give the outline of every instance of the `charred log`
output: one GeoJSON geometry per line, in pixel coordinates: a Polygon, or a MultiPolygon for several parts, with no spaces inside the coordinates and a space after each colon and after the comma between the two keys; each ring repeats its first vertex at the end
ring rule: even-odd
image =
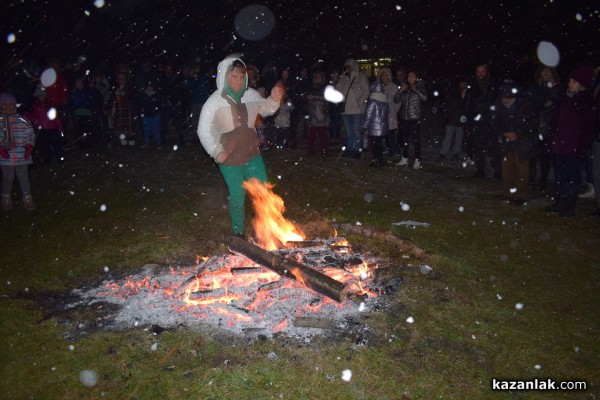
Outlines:
{"type": "Polygon", "coordinates": [[[287,259],[281,256],[267,251],[238,237],[233,237],[228,241],[229,249],[232,253],[244,256],[259,264],[264,266],[272,270],[282,276],[295,280],[318,293],[339,302],[343,302],[346,297],[348,287],[344,284],[305,265],[293,260],[287,259]]]}

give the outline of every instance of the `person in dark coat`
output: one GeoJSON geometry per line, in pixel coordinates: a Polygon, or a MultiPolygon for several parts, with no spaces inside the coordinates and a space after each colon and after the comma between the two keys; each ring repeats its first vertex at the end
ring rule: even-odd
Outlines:
{"type": "Polygon", "coordinates": [[[499,99],[495,105],[491,120],[492,127],[501,145],[502,162],[501,162],[503,186],[503,194],[500,198],[508,200],[511,204],[522,205],[526,200],[529,178],[529,162],[535,134],[535,116],[533,104],[528,101],[514,81],[507,80],[502,83],[499,99]]]}
{"type": "Polygon", "coordinates": [[[552,126],[552,139],[555,164],[555,173],[556,187],[555,202],[544,210],[551,212],[558,212],[560,216],[574,216],[577,200],[581,186],[581,166],[578,157],[585,153],[592,142],[593,128],[595,118],[590,90],[594,72],[592,68],[586,67],[580,67],[571,71],[566,92],[559,102],[552,126]]]}
{"type": "Polygon", "coordinates": [[[388,98],[384,92],[385,91],[384,84],[380,81],[376,81],[371,84],[370,89],[371,93],[367,103],[366,113],[362,125],[362,130],[368,134],[369,142],[373,157],[370,166],[378,168],[384,166],[382,142],[384,138],[389,132],[389,114],[390,110],[388,102],[388,98]]]}
{"type": "Polygon", "coordinates": [[[530,161],[530,183],[536,183],[538,164],[540,168],[540,176],[537,183],[539,187],[546,188],[549,173],[552,162],[552,148],[549,135],[550,125],[559,98],[560,92],[558,74],[555,68],[543,66],[537,70],[535,76],[535,83],[531,90],[535,104],[537,117],[538,139],[541,151],[539,156],[533,157],[530,161]]]}
{"type": "Polygon", "coordinates": [[[485,178],[486,156],[490,158],[490,162],[496,178],[501,179],[501,163],[499,152],[500,150],[496,136],[492,129],[491,124],[492,107],[496,100],[496,88],[491,79],[487,64],[480,64],[476,66],[475,75],[475,79],[471,86],[471,97],[467,117],[469,134],[472,135],[474,159],[477,168],[476,177],[485,178]]]}
{"type": "Polygon", "coordinates": [[[445,113],[446,124],[445,125],[445,135],[440,152],[439,159],[444,160],[449,154],[452,159],[458,161],[462,148],[464,133],[463,127],[467,119],[467,110],[470,99],[470,95],[468,91],[468,81],[466,77],[459,77],[456,84],[448,95],[446,102],[445,113]]]}

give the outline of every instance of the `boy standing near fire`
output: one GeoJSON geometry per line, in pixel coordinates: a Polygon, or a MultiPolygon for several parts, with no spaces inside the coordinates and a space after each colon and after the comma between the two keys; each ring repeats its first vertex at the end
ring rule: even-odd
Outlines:
{"type": "Polygon", "coordinates": [[[263,98],[256,90],[249,88],[246,66],[240,58],[228,57],[219,63],[217,73],[217,90],[208,98],[201,111],[197,132],[204,149],[216,161],[223,176],[229,192],[229,210],[234,236],[244,237],[245,213],[245,191],[242,186],[243,182],[251,178],[255,178],[262,182],[267,182],[267,172],[259,148],[259,141],[254,123],[258,114],[265,116],[273,115],[279,108],[284,91],[280,83],[274,86],[268,98],[263,98]]]}

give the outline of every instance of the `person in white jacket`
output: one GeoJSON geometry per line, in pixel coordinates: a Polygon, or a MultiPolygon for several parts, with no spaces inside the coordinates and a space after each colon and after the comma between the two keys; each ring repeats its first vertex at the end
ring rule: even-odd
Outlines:
{"type": "Polygon", "coordinates": [[[336,89],[344,95],[344,109],[341,113],[347,133],[347,140],[345,156],[356,158],[361,158],[362,146],[361,124],[366,108],[366,103],[370,94],[369,81],[365,74],[360,71],[358,64],[354,59],[350,58],[345,61],[344,66],[344,72],[336,85],[336,89]]]}
{"type": "Polygon", "coordinates": [[[259,141],[255,127],[256,115],[268,116],[274,114],[278,109],[285,90],[280,84],[276,85],[268,98],[264,98],[255,90],[248,87],[248,79],[244,62],[238,58],[230,56],[219,63],[217,73],[217,89],[206,101],[201,111],[197,132],[202,145],[206,151],[217,163],[227,185],[229,193],[229,208],[234,236],[244,237],[245,207],[245,191],[242,186],[243,182],[254,177],[262,182],[267,182],[267,172],[259,148],[259,141]]]}

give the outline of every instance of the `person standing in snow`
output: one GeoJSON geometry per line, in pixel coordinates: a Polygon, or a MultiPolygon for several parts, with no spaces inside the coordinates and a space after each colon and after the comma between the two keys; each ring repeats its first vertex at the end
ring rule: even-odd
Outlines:
{"type": "Polygon", "coordinates": [[[11,94],[3,91],[0,95],[0,167],[2,174],[2,209],[7,211],[12,209],[11,191],[15,176],[18,178],[22,194],[23,204],[26,210],[34,210],[35,206],[32,199],[28,171],[29,164],[32,164],[32,153],[35,142],[35,134],[32,126],[29,120],[17,113],[17,105],[16,98],[11,94]]]}
{"type": "Polygon", "coordinates": [[[477,170],[475,176],[481,178],[485,178],[486,156],[490,157],[490,162],[496,178],[501,180],[501,167],[500,150],[497,138],[492,129],[491,124],[492,107],[496,100],[496,87],[492,82],[487,64],[483,63],[476,66],[475,73],[475,78],[471,85],[471,100],[469,104],[467,119],[467,128],[472,138],[474,158],[477,170]]]}
{"type": "Polygon", "coordinates": [[[367,77],[359,68],[358,64],[355,59],[350,58],[345,61],[344,66],[344,72],[341,77],[336,86],[336,90],[344,95],[344,108],[341,114],[346,130],[347,138],[346,149],[344,155],[353,158],[361,158],[362,144],[363,143],[360,129],[362,121],[366,108],[366,102],[369,96],[369,81],[367,77]]]}
{"type": "Polygon", "coordinates": [[[379,80],[384,84],[384,93],[388,99],[389,113],[388,134],[384,136],[388,152],[388,156],[390,159],[396,157],[398,149],[397,143],[398,129],[398,112],[400,108],[400,103],[395,101],[395,96],[399,90],[399,86],[392,81],[391,70],[388,68],[382,68],[379,74],[379,80]]]}
{"type": "Polygon", "coordinates": [[[370,164],[371,167],[379,168],[384,166],[382,142],[384,137],[389,134],[389,121],[390,107],[388,102],[388,98],[385,93],[384,84],[380,81],[376,81],[371,84],[371,93],[367,105],[365,117],[361,128],[368,134],[369,146],[371,149],[373,158],[370,164]]]}
{"type": "Polygon", "coordinates": [[[245,64],[240,58],[228,57],[219,63],[217,71],[217,88],[202,107],[197,132],[201,143],[206,152],[216,161],[223,176],[229,192],[229,211],[234,236],[244,237],[245,217],[245,191],[242,185],[244,181],[253,178],[267,183],[267,172],[259,148],[259,142],[255,126],[257,114],[264,116],[273,115],[279,108],[284,92],[281,84],[275,84],[268,98],[264,98],[255,90],[248,87],[248,78],[245,64]]]}
{"type": "Polygon", "coordinates": [[[502,163],[503,193],[501,199],[506,200],[515,205],[521,205],[526,201],[529,179],[529,158],[535,145],[535,135],[534,106],[521,92],[514,81],[505,79],[500,90],[500,97],[495,105],[491,121],[493,129],[502,145],[502,163]]]}
{"type": "Polygon", "coordinates": [[[591,86],[594,70],[588,67],[580,67],[570,72],[569,79],[566,92],[558,103],[551,130],[555,168],[556,193],[554,203],[544,209],[549,212],[558,212],[560,216],[570,217],[575,215],[575,208],[581,185],[581,167],[579,157],[585,153],[591,143],[595,116],[592,104],[591,86]]]}
{"type": "Polygon", "coordinates": [[[324,71],[315,71],[312,80],[313,85],[311,90],[306,93],[304,97],[308,105],[309,113],[307,135],[307,139],[309,150],[309,154],[313,154],[317,152],[317,146],[323,156],[327,155],[329,143],[329,125],[330,121],[329,114],[329,102],[326,101],[324,95],[326,79],[324,71]]]}
{"type": "Polygon", "coordinates": [[[400,89],[396,95],[395,100],[400,102],[400,129],[399,142],[402,149],[402,159],[395,165],[400,166],[408,165],[409,143],[412,141],[415,159],[412,168],[417,170],[421,168],[421,146],[420,135],[422,112],[422,103],[427,100],[427,93],[425,88],[423,82],[419,80],[416,71],[409,71],[407,77],[407,81],[400,89]]]}

